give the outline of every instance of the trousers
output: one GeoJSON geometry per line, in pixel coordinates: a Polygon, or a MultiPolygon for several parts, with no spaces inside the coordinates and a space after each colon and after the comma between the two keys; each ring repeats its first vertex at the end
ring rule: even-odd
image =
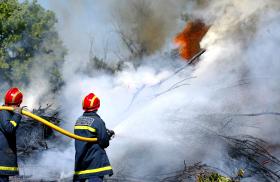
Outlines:
{"type": "Polygon", "coordinates": [[[103,182],[103,177],[101,177],[95,176],[97,177],[93,177],[86,179],[75,180],[72,182],[103,182]]]}
{"type": "Polygon", "coordinates": [[[4,176],[0,175],[0,182],[9,182],[9,176],[6,176],[2,175],[4,176]]]}

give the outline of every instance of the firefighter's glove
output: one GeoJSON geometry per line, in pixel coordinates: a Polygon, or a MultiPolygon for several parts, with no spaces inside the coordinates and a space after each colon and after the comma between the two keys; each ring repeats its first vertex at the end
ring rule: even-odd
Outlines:
{"type": "Polygon", "coordinates": [[[110,139],[110,140],[115,136],[115,132],[112,130],[108,130],[107,128],[107,134],[109,135],[110,139]]]}

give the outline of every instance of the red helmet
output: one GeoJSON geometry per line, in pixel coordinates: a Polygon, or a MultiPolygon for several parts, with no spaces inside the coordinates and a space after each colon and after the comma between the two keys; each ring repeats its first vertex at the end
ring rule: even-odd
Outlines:
{"type": "Polygon", "coordinates": [[[6,92],[5,99],[5,105],[15,105],[19,106],[22,102],[23,98],[23,95],[21,91],[17,88],[11,88],[6,92]]]}
{"type": "Polygon", "coordinates": [[[87,112],[98,110],[100,106],[100,101],[98,97],[93,93],[89,93],[83,100],[83,110],[87,112]]]}

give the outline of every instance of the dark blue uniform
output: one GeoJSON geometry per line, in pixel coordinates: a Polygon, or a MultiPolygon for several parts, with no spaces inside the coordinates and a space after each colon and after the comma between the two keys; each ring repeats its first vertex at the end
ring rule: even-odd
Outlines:
{"type": "Polygon", "coordinates": [[[20,121],[22,116],[13,112],[9,111],[3,111],[0,111],[0,180],[4,181],[8,179],[8,176],[18,175],[19,174],[17,161],[16,142],[16,130],[20,121]]]}
{"type": "Polygon", "coordinates": [[[85,112],[77,121],[75,125],[75,134],[86,137],[93,138],[97,137],[99,142],[85,142],[76,140],[75,143],[76,154],[75,155],[75,166],[74,181],[82,181],[85,179],[89,179],[89,181],[102,181],[104,175],[112,175],[113,173],[110,163],[105,150],[109,145],[110,136],[108,135],[106,127],[104,122],[96,112],[97,111],[91,112],[85,112]]]}

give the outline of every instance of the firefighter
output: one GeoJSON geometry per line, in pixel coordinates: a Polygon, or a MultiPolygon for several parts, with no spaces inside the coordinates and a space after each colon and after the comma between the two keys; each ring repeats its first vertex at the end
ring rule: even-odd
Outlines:
{"type": "Polygon", "coordinates": [[[9,181],[9,176],[19,175],[17,160],[16,141],[16,129],[17,129],[22,117],[21,114],[22,108],[20,108],[20,104],[22,103],[23,95],[21,91],[17,88],[12,88],[7,91],[4,99],[5,101],[5,106],[9,106],[14,107],[14,111],[8,111],[4,110],[0,111],[0,182],[5,182],[9,181]]]}
{"type": "Polygon", "coordinates": [[[84,181],[93,182],[102,182],[105,175],[113,176],[113,171],[111,166],[107,155],[105,150],[109,145],[109,141],[114,134],[114,131],[106,129],[105,123],[104,122],[97,113],[100,106],[100,101],[98,97],[94,93],[90,93],[84,98],[83,103],[83,108],[84,112],[82,116],[77,119],[74,129],[75,134],[86,137],[98,138],[98,142],[86,142],[75,140],[75,151],[76,149],[75,158],[75,165],[74,182],[86,182],[84,181]]]}

